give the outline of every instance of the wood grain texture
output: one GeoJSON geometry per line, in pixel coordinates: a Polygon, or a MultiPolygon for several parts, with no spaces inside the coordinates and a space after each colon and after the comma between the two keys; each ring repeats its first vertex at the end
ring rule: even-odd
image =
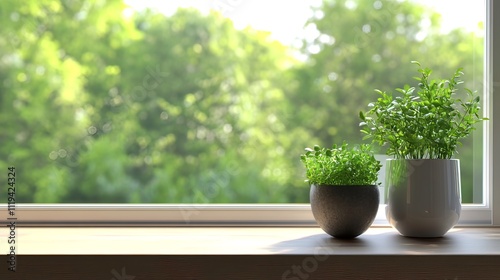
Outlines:
{"type": "MultiPolygon", "coordinates": [[[[339,240],[330,237],[317,228],[17,228],[16,272],[8,272],[7,254],[0,255],[0,279],[83,279],[130,280],[153,279],[336,279],[500,279],[500,228],[455,228],[443,238],[426,239],[404,238],[389,228],[372,228],[355,240],[339,240]]],[[[2,229],[0,251],[7,252],[6,232],[2,229]]]]}
{"type": "MultiPolygon", "coordinates": [[[[315,256],[283,255],[160,255],[135,255],[131,256],[117,255],[69,255],[65,256],[51,255],[27,255],[18,257],[19,265],[17,272],[10,272],[5,269],[0,270],[0,279],[90,279],[123,280],[162,279],[188,280],[201,279],[285,279],[289,280],[306,279],[454,279],[500,279],[500,256],[447,256],[441,255],[419,256],[361,255],[363,256],[343,255],[328,256],[326,259],[316,260],[315,256]]],[[[6,257],[2,256],[2,264],[6,257]]]]}

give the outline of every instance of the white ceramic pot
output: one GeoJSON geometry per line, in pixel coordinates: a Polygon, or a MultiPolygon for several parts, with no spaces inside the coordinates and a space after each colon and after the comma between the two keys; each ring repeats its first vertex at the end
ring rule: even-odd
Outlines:
{"type": "Polygon", "coordinates": [[[406,160],[388,159],[386,167],[386,216],[391,225],[404,236],[413,237],[440,237],[446,234],[460,219],[461,207],[460,163],[458,159],[436,159],[406,160]]]}

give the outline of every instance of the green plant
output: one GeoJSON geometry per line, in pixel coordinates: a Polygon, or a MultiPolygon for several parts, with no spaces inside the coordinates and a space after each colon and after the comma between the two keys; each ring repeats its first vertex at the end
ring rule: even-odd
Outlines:
{"type": "Polygon", "coordinates": [[[347,143],[344,142],[340,147],[334,146],[330,149],[326,148],[322,148],[317,145],[312,149],[306,147],[306,153],[300,157],[306,168],[307,183],[318,185],[373,185],[377,184],[378,172],[381,167],[380,162],[376,160],[371,150],[371,145],[363,144],[356,148],[349,148],[347,143]]]}
{"type": "Polygon", "coordinates": [[[467,101],[455,97],[457,90],[457,85],[461,84],[460,76],[463,75],[460,67],[450,80],[429,80],[432,71],[428,68],[422,69],[418,62],[411,61],[421,68],[417,70],[422,76],[414,78],[419,81],[418,90],[407,85],[402,88],[395,89],[402,95],[396,97],[389,93],[378,90],[375,91],[381,95],[376,101],[367,105],[372,108],[366,113],[360,112],[361,126],[361,132],[367,135],[362,139],[372,138],[372,143],[375,142],[381,145],[389,144],[387,154],[400,159],[449,159],[456,153],[457,145],[461,144],[459,140],[469,135],[474,129],[474,124],[487,119],[479,116],[480,106],[480,98],[467,88],[464,89],[467,95],[467,101]]]}

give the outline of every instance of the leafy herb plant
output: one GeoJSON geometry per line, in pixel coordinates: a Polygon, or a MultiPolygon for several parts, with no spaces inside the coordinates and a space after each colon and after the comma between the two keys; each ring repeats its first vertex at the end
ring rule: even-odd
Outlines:
{"type": "Polygon", "coordinates": [[[377,184],[378,173],[381,167],[380,161],[376,160],[371,150],[371,145],[363,144],[356,148],[352,148],[348,147],[347,143],[343,143],[339,148],[336,144],[330,149],[326,148],[322,148],[317,145],[312,149],[306,147],[306,153],[301,156],[301,160],[304,164],[306,168],[307,183],[318,185],[373,185],[377,184]]]}
{"type": "Polygon", "coordinates": [[[414,78],[419,81],[418,89],[405,85],[403,89],[395,89],[402,95],[398,96],[378,90],[375,91],[381,95],[376,101],[367,105],[372,108],[365,113],[360,112],[362,133],[366,134],[364,139],[371,138],[373,142],[383,145],[389,144],[387,154],[399,159],[449,159],[455,154],[461,139],[469,135],[474,129],[474,124],[487,119],[479,116],[480,108],[480,98],[475,93],[468,89],[464,89],[467,95],[467,101],[455,97],[457,90],[457,85],[464,83],[459,79],[463,74],[460,67],[450,80],[430,80],[431,70],[427,68],[423,69],[417,61],[411,61],[421,68],[417,71],[422,75],[414,78]]]}

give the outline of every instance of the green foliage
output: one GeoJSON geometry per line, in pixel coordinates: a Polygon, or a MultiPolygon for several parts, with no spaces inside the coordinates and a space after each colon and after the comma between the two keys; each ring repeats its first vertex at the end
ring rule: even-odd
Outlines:
{"type": "Polygon", "coordinates": [[[374,185],[377,183],[378,173],[382,165],[375,158],[371,150],[371,145],[363,144],[356,148],[351,148],[344,142],[340,147],[334,146],[330,149],[315,145],[313,149],[307,147],[305,152],[300,158],[306,168],[307,183],[319,185],[374,185]]]}
{"type": "MultiPolygon", "coordinates": [[[[303,41],[302,61],[290,55],[293,50],[272,39],[269,34],[249,28],[237,29],[230,20],[217,13],[204,14],[192,9],[181,9],[169,16],[150,10],[130,14],[122,0],[25,0],[21,1],[0,1],[0,158],[0,170],[15,165],[21,175],[15,199],[21,203],[100,203],[104,202],[139,203],[308,203],[308,192],[302,185],[302,164],[293,152],[310,143],[332,143],[336,137],[353,144],[361,140],[357,118],[351,114],[363,109],[372,97],[363,93],[367,87],[393,88],[412,75],[413,69],[402,62],[417,57],[439,75],[461,65],[473,73],[464,83],[471,86],[473,76],[482,77],[482,65],[471,58],[482,58],[484,38],[461,28],[442,35],[439,30],[439,14],[413,1],[393,1],[347,0],[323,1],[318,13],[306,23],[319,31],[317,38],[303,41]],[[424,41],[416,38],[423,20],[431,20],[424,41]]],[[[481,164],[474,165],[472,147],[481,151],[481,139],[468,137],[461,148],[464,202],[472,202],[472,174],[480,174],[481,164]]]]}
{"type": "MultiPolygon", "coordinates": [[[[432,72],[429,68],[421,68],[417,70],[422,76],[414,78],[419,82],[418,89],[405,85],[403,89],[397,87],[396,91],[402,95],[398,96],[379,90],[375,91],[381,95],[376,101],[367,105],[372,108],[366,113],[360,112],[362,131],[366,135],[365,139],[372,138],[372,141],[383,145],[388,144],[387,154],[402,159],[449,159],[456,153],[457,145],[461,144],[459,140],[469,135],[474,129],[474,124],[487,119],[479,116],[480,106],[480,98],[466,87],[467,100],[456,98],[457,86],[463,82],[459,79],[463,74],[460,68],[455,72],[451,79],[429,80],[432,72]]],[[[420,66],[419,62],[412,62],[420,66]]]]}
{"type": "MultiPolygon", "coordinates": [[[[459,28],[446,32],[440,30],[441,16],[431,8],[418,1],[403,1],[383,0],[374,2],[370,0],[336,0],[334,1],[323,1],[315,16],[311,17],[307,24],[307,28],[317,29],[319,33],[315,40],[304,40],[302,51],[307,57],[306,63],[296,66],[292,72],[294,76],[293,89],[286,93],[291,104],[300,104],[291,107],[290,111],[288,132],[300,127],[304,130],[303,137],[306,143],[315,143],[326,146],[338,139],[343,139],[350,143],[360,144],[363,136],[359,130],[359,120],[352,112],[366,111],[366,105],[374,99],[373,95],[365,90],[370,88],[389,89],[401,87],[401,81],[410,81],[416,69],[408,61],[417,60],[433,70],[433,75],[446,77],[456,69],[462,67],[467,70],[463,86],[482,92],[483,64],[481,60],[484,56],[484,36],[464,28],[459,28]],[[423,31],[420,23],[427,23],[428,28],[423,31]],[[425,39],[416,35],[424,31],[425,39]]],[[[463,202],[472,202],[474,189],[482,184],[481,172],[482,142],[482,125],[478,127],[470,136],[462,140],[463,145],[458,147],[456,157],[461,159],[462,189],[463,202]]],[[[378,145],[373,147],[377,153],[385,153],[385,147],[379,148],[378,145]]],[[[465,98],[464,93],[460,92],[458,98],[465,98]]]]}

